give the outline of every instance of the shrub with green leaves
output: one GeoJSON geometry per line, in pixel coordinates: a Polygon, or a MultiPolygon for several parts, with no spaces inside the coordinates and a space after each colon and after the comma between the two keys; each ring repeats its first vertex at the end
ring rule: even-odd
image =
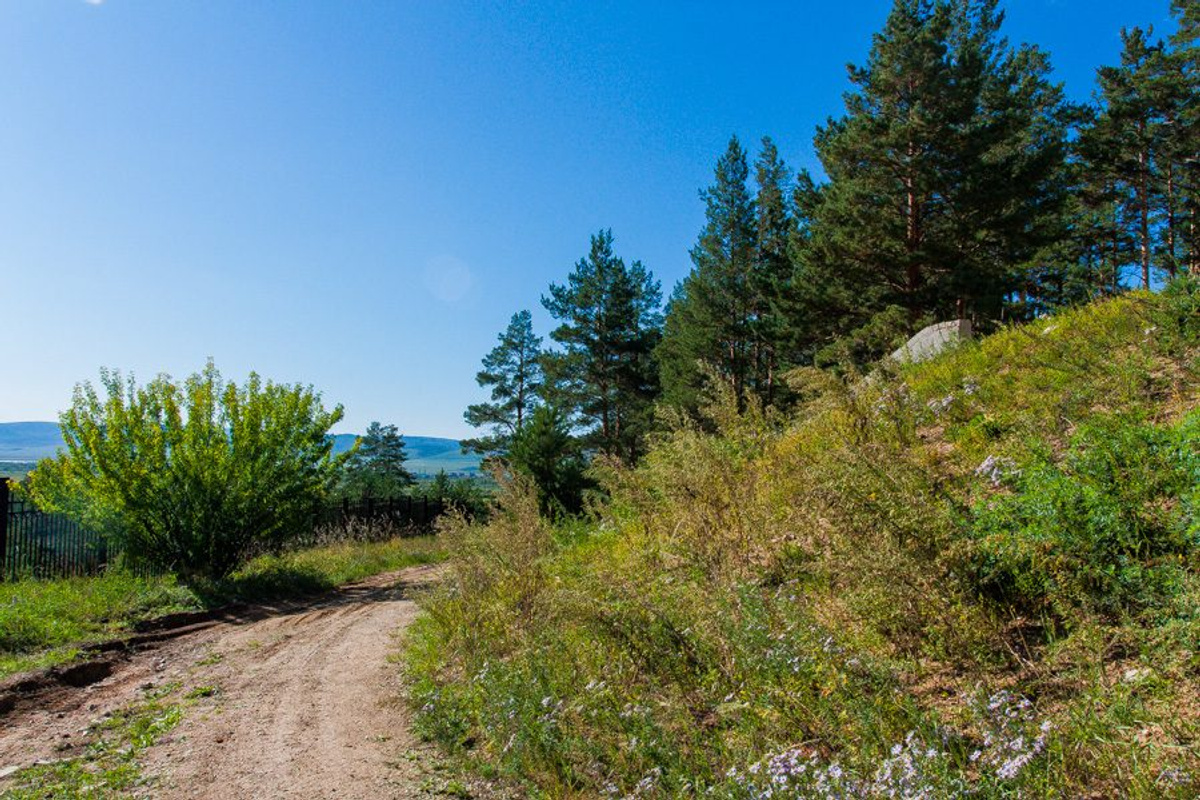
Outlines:
{"type": "Polygon", "coordinates": [[[265,382],[253,372],[242,386],[225,381],[210,360],[205,369],[180,383],[163,374],[142,387],[115,371],[101,370],[100,390],[86,382],[76,386],[72,406],[59,417],[67,450],[41,462],[31,477],[30,493],[41,508],[67,513],[114,536],[132,561],[175,571],[184,576],[225,577],[256,550],[280,544],[310,524],[314,505],[328,490],[345,456],[333,457],[330,428],[342,418],[341,405],[327,412],[312,387],[265,382]]]}
{"type": "Polygon", "coordinates": [[[1016,492],[989,497],[976,505],[973,532],[978,544],[972,555],[974,574],[981,588],[997,599],[1068,619],[1080,610],[1110,614],[1150,606],[1180,589],[1184,562],[1196,552],[1200,531],[1196,515],[1197,484],[1200,480],[1200,413],[1194,412],[1179,425],[1171,428],[1137,424],[1115,417],[1094,421],[1075,434],[1070,450],[1060,463],[1039,462],[1025,469],[1015,478],[1016,492]]]}

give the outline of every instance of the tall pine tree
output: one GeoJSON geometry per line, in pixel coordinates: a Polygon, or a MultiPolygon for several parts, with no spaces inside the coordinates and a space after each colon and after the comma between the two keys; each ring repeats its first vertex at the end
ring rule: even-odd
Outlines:
{"type": "Polygon", "coordinates": [[[754,385],[759,366],[755,345],[755,324],[758,308],[754,272],[759,259],[756,207],[747,184],[749,172],[746,154],[735,135],[716,165],[714,184],[700,194],[706,205],[706,224],[691,252],[694,269],[677,287],[669,305],[660,354],[664,397],[668,403],[693,410],[699,405],[706,364],[733,387],[738,396],[754,385]]]}
{"type": "Polygon", "coordinates": [[[1173,0],[1172,8],[1178,27],[1170,42],[1171,47],[1167,65],[1168,73],[1174,76],[1172,93],[1176,104],[1170,121],[1172,128],[1168,137],[1168,148],[1172,163],[1177,165],[1178,190],[1174,234],[1178,245],[1175,263],[1193,275],[1200,275],[1200,103],[1196,98],[1200,97],[1200,3],[1196,0],[1173,0]]]}
{"type": "Polygon", "coordinates": [[[483,369],[477,373],[476,380],[481,387],[491,387],[491,402],[470,405],[464,413],[464,418],[472,427],[490,429],[488,434],[461,442],[464,448],[481,454],[502,455],[508,451],[514,436],[522,430],[526,420],[538,403],[543,383],[541,339],[533,333],[531,314],[527,309],[514,314],[505,331],[498,336],[499,344],[483,358],[483,369]]]}
{"type": "Polygon", "coordinates": [[[592,237],[589,254],[578,262],[564,285],[552,284],[542,304],[560,324],[550,335],[563,349],[545,356],[548,400],[571,414],[572,421],[584,428],[584,444],[632,462],[642,453],[644,436],[652,422],[653,404],[659,392],[654,352],[661,337],[661,286],[638,260],[627,266],[613,251],[612,230],[602,230],[592,237]]]}
{"type": "Polygon", "coordinates": [[[1151,40],[1152,32],[1135,29],[1122,31],[1123,46],[1120,66],[1101,68],[1098,72],[1101,109],[1094,123],[1085,134],[1093,174],[1109,188],[1113,221],[1121,234],[1132,242],[1132,265],[1142,286],[1150,288],[1155,259],[1156,235],[1165,203],[1166,173],[1171,169],[1166,154],[1165,119],[1171,104],[1163,91],[1164,43],[1151,40]]]}
{"type": "Polygon", "coordinates": [[[881,32],[876,35],[866,65],[849,70],[854,89],[845,96],[846,114],[817,130],[816,147],[829,178],[815,212],[806,254],[807,279],[818,283],[820,300],[834,316],[828,336],[870,341],[861,356],[878,356],[890,335],[908,332],[927,319],[971,316],[981,321],[1000,317],[1006,304],[1028,287],[1031,261],[1056,235],[1064,198],[1065,107],[1060,89],[1048,81],[1049,64],[1041,52],[1026,45],[1013,51],[999,35],[1002,18],[994,0],[897,0],[881,32]]]}
{"type": "Polygon", "coordinates": [[[761,153],[755,164],[757,191],[755,206],[756,238],[755,263],[749,282],[754,304],[751,326],[754,354],[754,385],[761,399],[768,405],[776,402],[780,385],[780,374],[792,362],[787,347],[790,326],[789,307],[785,299],[790,293],[793,270],[791,247],[795,218],[791,209],[790,172],[770,137],[763,137],[761,153]]]}
{"type": "MultiPolygon", "coordinates": [[[[1099,90],[1093,116],[1078,138],[1082,175],[1080,191],[1098,210],[1098,238],[1106,243],[1103,271],[1115,291],[1126,282],[1151,287],[1156,278],[1172,278],[1181,271],[1194,271],[1197,261],[1196,220],[1200,138],[1196,98],[1200,92],[1197,58],[1197,3],[1175,3],[1172,8],[1180,27],[1169,41],[1154,38],[1152,29],[1135,28],[1121,31],[1123,45],[1119,65],[1100,67],[1097,75],[1099,90]]],[[[1076,231],[1077,238],[1085,240],[1093,233],[1085,226],[1076,231]]]]}

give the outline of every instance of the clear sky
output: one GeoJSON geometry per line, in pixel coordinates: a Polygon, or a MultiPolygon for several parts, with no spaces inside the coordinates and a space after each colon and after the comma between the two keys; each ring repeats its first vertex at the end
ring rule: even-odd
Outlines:
{"type": "MultiPolygon", "coordinates": [[[[396,424],[407,434],[465,436],[462,409],[483,397],[472,377],[514,311],[529,307],[543,336],[551,325],[538,300],[550,282],[563,280],[599,227],[613,228],[618,255],[643,261],[669,289],[690,269],[688,253],[704,220],[699,194],[732,132],[750,146],[769,133],[791,165],[814,168],[813,127],[841,111],[846,62],[861,62],[891,3],[883,0],[773,3],[644,2],[304,2],[300,0],[1,0],[0,19],[0,421],[51,420],[69,402],[72,385],[111,365],[146,379],[164,371],[182,378],[213,357],[225,376],[241,380],[250,369],[278,381],[310,383],[347,410],[342,431],[361,431],[371,419],[396,424]]],[[[1007,0],[1007,36],[1044,46],[1074,100],[1090,96],[1096,66],[1117,61],[1120,27],[1151,24],[1169,30],[1168,0],[1007,0]]]]}

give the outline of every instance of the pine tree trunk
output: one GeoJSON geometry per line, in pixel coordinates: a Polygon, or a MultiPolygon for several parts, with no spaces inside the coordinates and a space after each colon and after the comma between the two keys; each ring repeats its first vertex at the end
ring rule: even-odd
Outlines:
{"type": "Polygon", "coordinates": [[[1138,152],[1139,176],[1138,188],[1139,236],[1139,243],[1143,288],[1150,289],[1150,260],[1151,252],[1150,241],[1149,208],[1150,204],[1148,182],[1149,167],[1147,150],[1143,148],[1138,152]]]}
{"type": "Polygon", "coordinates": [[[773,349],[769,349],[766,367],[767,372],[766,401],[767,406],[773,404],[774,394],[775,355],[773,349]]]}
{"type": "Polygon", "coordinates": [[[1167,225],[1166,236],[1167,261],[1166,266],[1169,278],[1173,279],[1176,275],[1177,270],[1176,259],[1176,236],[1174,188],[1174,165],[1168,160],[1166,178],[1166,221],[1167,225]]]}
{"type": "Polygon", "coordinates": [[[1114,204],[1113,211],[1113,221],[1111,282],[1110,293],[1114,295],[1118,293],[1119,289],[1120,263],[1120,223],[1118,210],[1114,204]]]}
{"type": "Polygon", "coordinates": [[[1200,246],[1196,245],[1196,210],[1192,209],[1188,214],[1188,275],[1200,275],[1200,246]]]}
{"type": "MultiPolygon", "coordinates": [[[[905,175],[906,201],[906,238],[905,243],[909,258],[906,264],[906,289],[910,314],[914,322],[919,314],[916,304],[916,293],[921,276],[919,267],[915,262],[914,255],[919,248],[921,231],[918,217],[919,213],[919,202],[916,191],[915,180],[911,174],[905,175]]],[[[907,154],[910,161],[916,156],[915,144],[910,141],[907,148],[907,154]]]]}

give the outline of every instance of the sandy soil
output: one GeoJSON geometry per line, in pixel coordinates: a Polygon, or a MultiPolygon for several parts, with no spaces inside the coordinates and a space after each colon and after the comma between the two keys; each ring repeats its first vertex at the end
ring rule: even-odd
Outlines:
{"type": "MultiPolygon", "coordinates": [[[[411,594],[435,576],[435,568],[419,567],[375,577],[302,604],[252,607],[222,618],[181,620],[181,626],[156,633],[164,639],[104,657],[53,682],[7,684],[10,709],[0,717],[0,773],[38,761],[68,757],[84,748],[89,723],[137,700],[151,687],[180,682],[183,692],[210,686],[214,693],[191,704],[181,724],[143,755],[143,772],[154,781],[144,795],[165,798],[412,798],[440,795],[445,783],[437,753],[414,738],[400,696],[398,669],[387,658],[398,649],[396,637],[417,613],[411,594]]],[[[488,788],[472,786],[472,795],[491,796],[488,788]]]]}

